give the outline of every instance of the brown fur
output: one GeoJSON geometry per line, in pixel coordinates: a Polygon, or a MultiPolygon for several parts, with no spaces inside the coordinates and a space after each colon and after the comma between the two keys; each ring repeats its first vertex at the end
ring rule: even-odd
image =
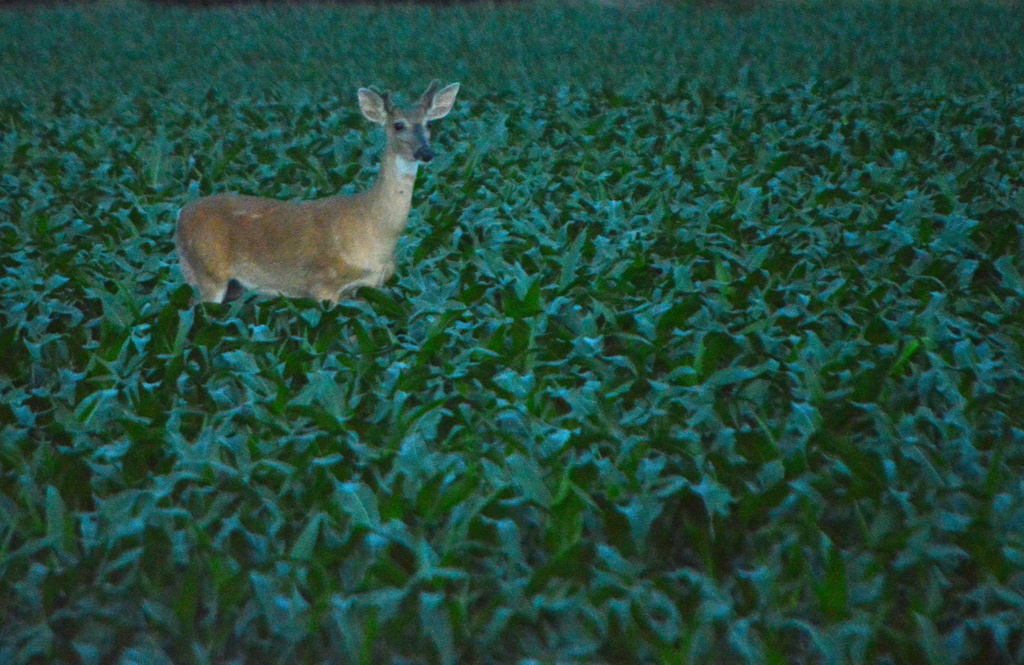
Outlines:
{"type": "Polygon", "coordinates": [[[431,160],[427,122],[446,116],[454,104],[458,83],[438,91],[436,82],[426,91],[416,106],[406,110],[396,110],[387,98],[367,89],[359,89],[360,108],[367,119],[383,125],[387,138],[379,176],[371,188],[353,196],[336,196],[310,201],[286,201],[250,196],[220,194],[198,199],[185,206],[179,215],[175,238],[182,273],[204,301],[224,302],[231,280],[264,293],[325,300],[335,304],[347,293],[361,286],[379,287],[395,272],[394,253],[397,242],[407,223],[417,165],[431,160]]]}

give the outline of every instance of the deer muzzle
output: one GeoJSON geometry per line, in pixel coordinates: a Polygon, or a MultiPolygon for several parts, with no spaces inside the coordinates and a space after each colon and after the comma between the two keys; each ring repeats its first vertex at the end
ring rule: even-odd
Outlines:
{"type": "Polygon", "coordinates": [[[416,125],[414,128],[417,141],[417,146],[413,154],[414,159],[422,163],[428,163],[434,158],[434,153],[430,146],[422,125],[416,125]]]}
{"type": "Polygon", "coordinates": [[[434,158],[434,153],[430,146],[426,144],[423,144],[414,151],[413,157],[420,162],[424,163],[428,163],[434,158]]]}

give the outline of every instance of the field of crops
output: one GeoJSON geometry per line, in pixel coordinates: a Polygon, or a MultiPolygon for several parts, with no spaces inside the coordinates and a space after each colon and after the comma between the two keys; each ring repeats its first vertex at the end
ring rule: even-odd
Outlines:
{"type": "Polygon", "coordinates": [[[0,617],[0,663],[7,665],[623,663],[1024,663],[1024,48],[1024,19],[1011,8],[978,5],[765,3],[745,13],[659,6],[632,12],[586,6],[168,9],[126,3],[4,12],[0,18],[0,617]],[[373,181],[382,137],[358,112],[354,89],[371,84],[413,97],[432,77],[463,84],[456,110],[433,127],[438,158],[421,172],[395,279],[331,310],[317,302],[248,295],[229,304],[193,306],[173,253],[175,212],[196,196],[225,191],[302,199],[358,190],[373,181]]]}

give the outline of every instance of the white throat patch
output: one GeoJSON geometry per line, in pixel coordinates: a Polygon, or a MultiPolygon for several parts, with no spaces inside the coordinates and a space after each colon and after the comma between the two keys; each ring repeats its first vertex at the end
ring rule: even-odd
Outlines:
{"type": "Polygon", "coordinates": [[[397,156],[395,161],[396,167],[396,173],[399,178],[414,178],[417,174],[419,163],[417,160],[408,160],[401,156],[397,156]]]}

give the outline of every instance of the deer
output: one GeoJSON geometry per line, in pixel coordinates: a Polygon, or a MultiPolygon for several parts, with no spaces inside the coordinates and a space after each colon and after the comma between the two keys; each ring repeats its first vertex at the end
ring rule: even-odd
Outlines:
{"type": "Polygon", "coordinates": [[[396,272],[395,251],[399,237],[407,227],[418,166],[429,163],[435,155],[431,147],[428,123],[446,117],[453,107],[460,86],[457,82],[440,89],[435,80],[412,108],[397,108],[387,94],[367,88],[357,89],[358,104],[364,118],[384,127],[386,141],[377,178],[369,188],[353,195],[338,195],[301,202],[233,194],[214,194],[190,202],[179,211],[174,240],[183,276],[203,301],[221,303],[237,294],[239,285],[262,294],[327,301],[331,307],[363,286],[379,288],[396,272]]]}

